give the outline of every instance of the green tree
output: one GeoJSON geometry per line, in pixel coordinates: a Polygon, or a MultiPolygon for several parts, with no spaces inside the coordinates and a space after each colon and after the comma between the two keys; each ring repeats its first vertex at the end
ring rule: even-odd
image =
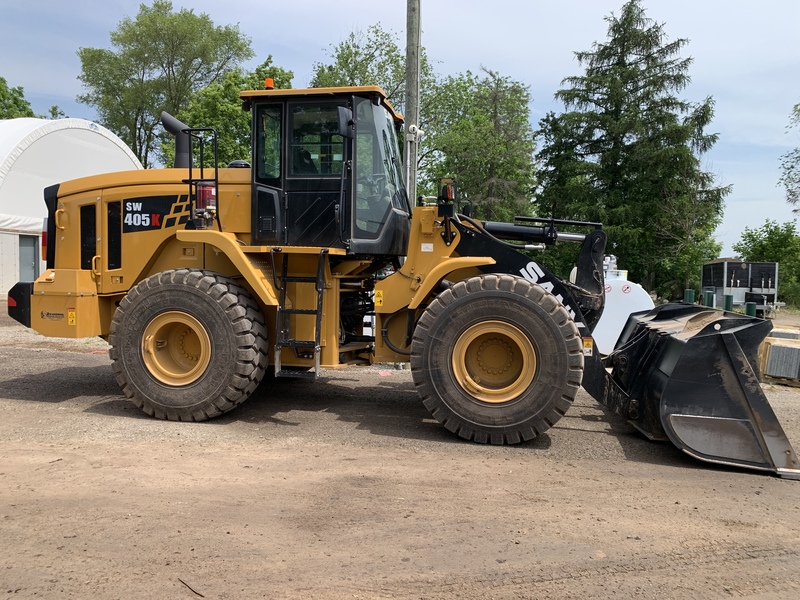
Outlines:
{"type": "Polygon", "coordinates": [[[177,114],[188,105],[193,93],[215,82],[253,56],[249,39],[239,31],[238,26],[215,26],[207,14],[198,14],[184,8],[175,13],[169,0],[154,0],[152,6],[141,4],[136,18],[125,17],[110,35],[113,50],[94,48],[80,48],[78,52],[82,67],[80,77],[87,92],[77,97],[80,102],[95,107],[99,116],[99,122],[113,131],[130,146],[145,167],[151,166],[158,151],[159,120],[161,111],[177,114]]]}
{"type": "Polygon", "coordinates": [[[5,78],[0,77],[0,119],[9,119],[23,117],[36,117],[29,102],[24,98],[24,91],[22,87],[9,87],[5,78]]]}
{"type": "Polygon", "coordinates": [[[780,224],[773,220],[767,219],[762,227],[753,229],[746,227],[739,242],[732,246],[743,261],[752,262],[779,262],[778,294],[780,300],[794,306],[800,306],[800,238],[795,221],[780,224]]]}
{"type": "Polygon", "coordinates": [[[484,68],[482,79],[468,72],[458,76],[446,78],[436,89],[437,93],[428,99],[434,105],[423,126],[428,128],[419,160],[427,161],[421,178],[431,186],[437,178],[450,175],[457,177],[461,195],[472,202],[477,217],[488,220],[511,221],[517,215],[530,215],[534,185],[534,136],[529,117],[530,91],[525,85],[484,68]]]}
{"type": "MultiPolygon", "coordinates": [[[[359,30],[353,31],[342,41],[335,45],[331,45],[330,63],[314,63],[310,87],[331,87],[369,85],[379,86],[385,91],[390,102],[401,111],[404,103],[405,85],[405,52],[399,48],[396,34],[385,30],[378,23],[369,27],[366,33],[359,30]]],[[[423,76],[428,67],[424,54],[421,59],[423,76]]]]}
{"type": "MultiPolygon", "coordinates": [[[[193,95],[186,109],[178,113],[177,117],[186,124],[193,127],[214,128],[217,132],[219,165],[225,165],[236,159],[251,161],[251,114],[242,110],[242,102],[238,94],[244,90],[264,89],[264,82],[267,77],[272,78],[276,89],[290,88],[293,77],[293,73],[271,64],[273,59],[271,55],[250,73],[237,68],[225,74],[221,81],[215,82],[193,95]]],[[[162,148],[165,158],[165,164],[171,164],[174,154],[174,142],[170,139],[162,148]]],[[[207,166],[211,166],[211,156],[206,155],[207,166]]]]}
{"type": "Polygon", "coordinates": [[[455,172],[448,172],[443,163],[445,157],[444,148],[444,139],[464,120],[472,113],[475,102],[475,94],[478,87],[478,78],[470,72],[450,75],[431,81],[420,89],[420,117],[419,126],[423,133],[418,149],[418,190],[421,195],[431,196],[436,194],[439,178],[454,176],[455,172]]]}
{"type": "Polygon", "coordinates": [[[64,111],[57,105],[52,105],[48,111],[47,118],[54,120],[65,118],[68,118],[64,111]]]}
{"type": "MultiPolygon", "coordinates": [[[[385,91],[389,100],[398,111],[403,112],[405,100],[405,52],[400,46],[396,33],[385,31],[379,23],[369,27],[366,33],[359,31],[352,32],[341,42],[330,47],[329,61],[315,63],[311,87],[332,87],[356,85],[377,85],[385,91]]],[[[418,149],[418,192],[423,195],[434,195],[437,189],[436,181],[439,176],[452,175],[435,168],[443,158],[439,138],[445,124],[450,125],[467,112],[466,103],[474,103],[475,81],[471,74],[449,77],[440,81],[432,69],[424,48],[420,48],[420,119],[418,124],[423,133],[418,149]],[[451,96],[446,95],[445,85],[451,90],[451,96]]]]}
{"type": "MultiPolygon", "coordinates": [[[[423,47],[420,51],[420,128],[424,132],[418,150],[418,184],[421,195],[435,194],[439,177],[456,176],[462,196],[472,200],[480,217],[507,221],[517,214],[527,214],[533,186],[533,134],[529,122],[530,91],[520,83],[486,69],[481,78],[469,72],[440,78],[434,73],[423,47]]],[[[329,61],[314,64],[313,87],[331,87],[353,85],[378,85],[384,89],[393,105],[402,112],[405,92],[405,54],[399,46],[396,35],[375,24],[365,32],[354,32],[337,45],[332,45],[329,61]]]]}
{"type": "MultiPolygon", "coordinates": [[[[789,204],[797,206],[800,201],[800,146],[788,152],[781,157],[782,176],[779,182],[784,185],[786,193],[786,199],[789,204]]],[[[789,131],[800,126],[800,102],[793,107],[793,111],[790,118],[789,131]]],[[[800,210],[796,208],[794,211],[800,210]]]]}
{"type": "Polygon", "coordinates": [[[721,219],[725,198],[731,187],[716,186],[713,176],[701,169],[701,157],[714,145],[718,136],[704,132],[713,117],[713,99],[694,104],[676,97],[690,81],[688,71],[693,59],[678,56],[687,39],[666,42],[663,26],[647,18],[639,0],[624,3],[619,17],[608,16],[608,42],[575,54],[586,73],[564,79],[556,95],[568,110],[561,115],[549,114],[540,123],[540,187],[537,197],[537,212],[561,218],[576,218],[602,222],[609,236],[609,252],[615,254],[634,279],[662,295],[676,297],[696,281],[702,262],[716,257],[721,246],[713,241],[712,234],[721,219]]]}

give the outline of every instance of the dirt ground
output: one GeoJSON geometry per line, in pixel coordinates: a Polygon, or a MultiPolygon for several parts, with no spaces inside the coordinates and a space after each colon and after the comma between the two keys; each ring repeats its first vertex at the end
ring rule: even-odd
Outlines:
{"type": "MultiPolygon", "coordinates": [[[[426,598],[544,599],[549,598],[799,598],[800,590],[800,481],[700,464],[669,445],[648,442],[621,419],[609,414],[582,392],[568,415],[538,440],[513,447],[487,447],[457,440],[431,419],[417,398],[409,372],[388,367],[326,372],[321,382],[270,380],[242,406],[216,420],[199,424],[161,422],[144,416],[123,398],[112,376],[106,345],[100,340],[51,340],[13,324],[0,302],[0,597],[77,599],[426,598]]],[[[797,389],[770,385],[765,391],[796,449],[800,449],[800,394],[797,389]]]]}

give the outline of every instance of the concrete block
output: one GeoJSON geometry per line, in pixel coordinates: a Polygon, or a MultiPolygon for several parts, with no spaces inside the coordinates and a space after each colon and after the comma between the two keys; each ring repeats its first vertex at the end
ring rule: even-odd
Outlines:
{"type": "Polygon", "coordinates": [[[763,376],[800,381],[800,340],[769,337],[765,340],[759,353],[761,372],[763,376]]]}
{"type": "Polygon", "coordinates": [[[796,329],[784,328],[774,328],[771,333],[769,337],[774,338],[789,339],[800,340],[800,330],[796,329]]]}

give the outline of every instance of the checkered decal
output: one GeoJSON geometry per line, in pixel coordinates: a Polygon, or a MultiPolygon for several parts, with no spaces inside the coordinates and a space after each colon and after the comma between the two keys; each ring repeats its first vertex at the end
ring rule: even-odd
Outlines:
{"type": "Polygon", "coordinates": [[[178,198],[176,202],[172,206],[172,210],[169,216],[165,218],[163,228],[168,228],[176,225],[184,225],[190,219],[190,204],[188,195],[183,195],[178,198]]]}

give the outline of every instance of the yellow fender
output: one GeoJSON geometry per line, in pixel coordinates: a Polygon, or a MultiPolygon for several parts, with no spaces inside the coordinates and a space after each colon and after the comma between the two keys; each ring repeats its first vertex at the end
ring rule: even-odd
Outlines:
{"type": "Polygon", "coordinates": [[[271,279],[271,275],[256,267],[243,251],[243,247],[239,242],[234,234],[210,230],[183,230],[177,232],[176,236],[179,241],[208,244],[222,252],[231,262],[234,266],[236,271],[241,274],[258,298],[266,305],[277,306],[278,300],[271,279]]]}
{"type": "Polygon", "coordinates": [[[487,257],[456,257],[444,259],[426,273],[415,275],[413,269],[410,275],[401,270],[377,283],[375,289],[375,301],[376,311],[382,313],[393,313],[404,308],[415,309],[420,306],[436,285],[449,274],[459,270],[496,264],[495,258],[487,257]]]}

